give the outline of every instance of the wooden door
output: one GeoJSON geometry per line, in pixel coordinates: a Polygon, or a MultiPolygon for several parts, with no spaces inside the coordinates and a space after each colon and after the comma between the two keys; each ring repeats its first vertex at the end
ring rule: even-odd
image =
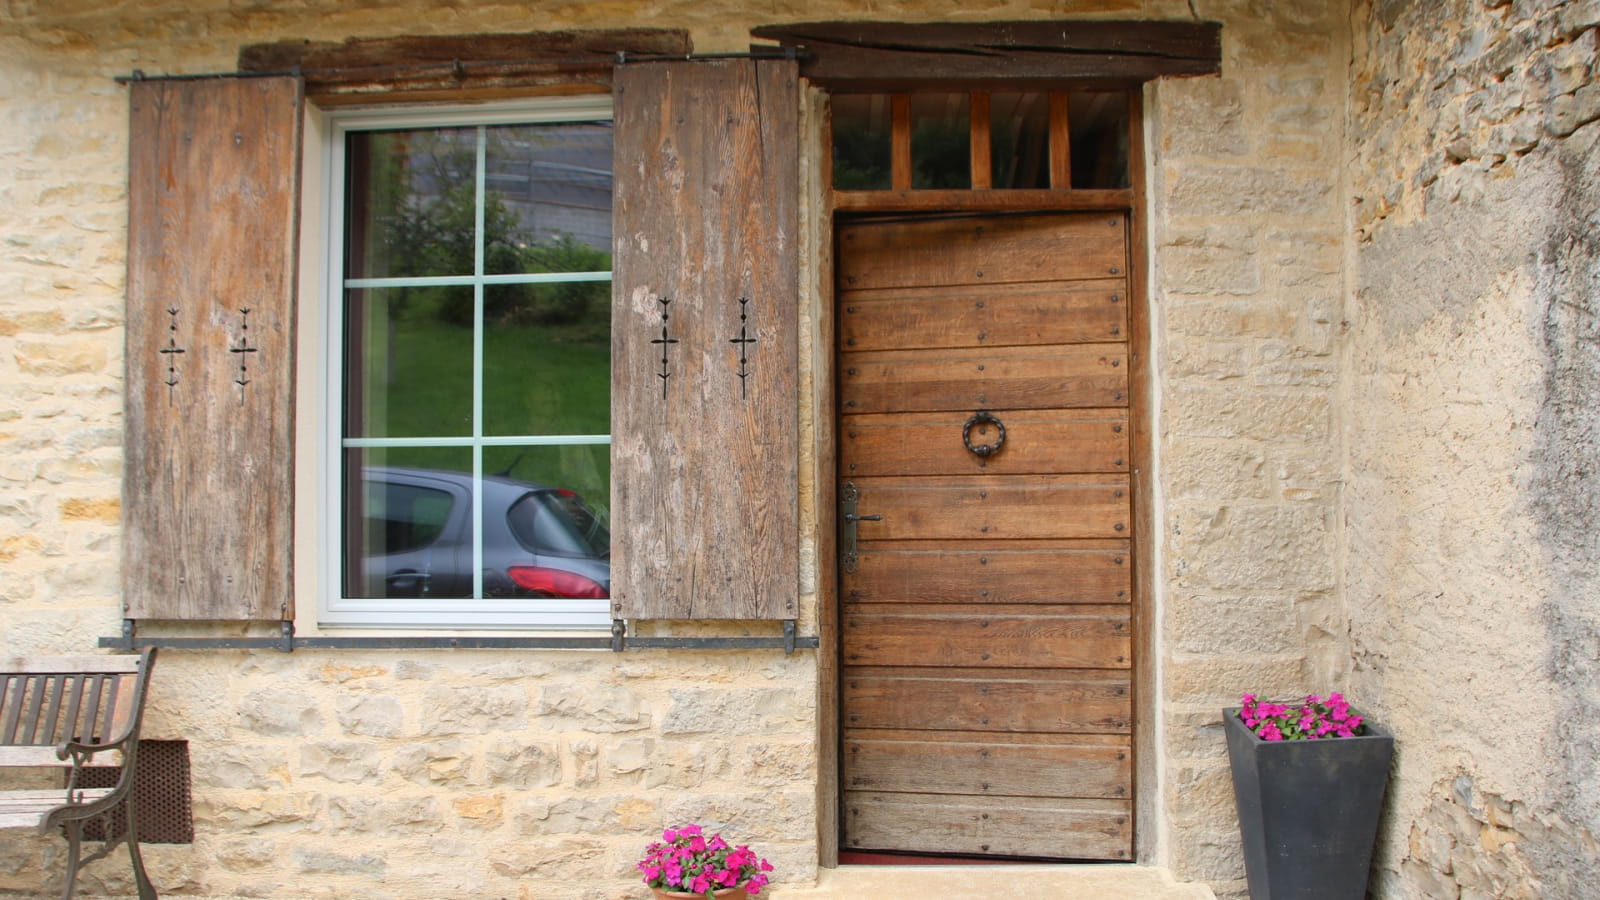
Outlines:
{"type": "Polygon", "coordinates": [[[841,513],[843,849],[1074,859],[1132,859],[1131,551],[1127,216],[1109,212],[903,219],[842,224],[837,230],[840,495],[855,499],[854,522],[841,513]]]}

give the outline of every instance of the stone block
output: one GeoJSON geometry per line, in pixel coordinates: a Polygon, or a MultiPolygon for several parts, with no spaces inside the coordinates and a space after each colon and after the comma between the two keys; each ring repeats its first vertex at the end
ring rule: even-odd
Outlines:
{"type": "Polygon", "coordinates": [[[1334,547],[1328,521],[1331,512],[1323,507],[1304,505],[1174,507],[1168,513],[1174,533],[1171,543],[1170,564],[1179,586],[1196,590],[1265,592],[1284,591],[1299,593],[1332,590],[1335,582],[1332,561],[1334,547]]]}
{"type": "Polygon", "coordinates": [[[13,348],[13,356],[20,371],[29,375],[48,377],[101,373],[105,372],[110,358],[106,342],[100,339],[80,340],[18,340],[13,348]]]}
{"type": "Polygon", "coordinates": [[[541,798],[522,801],[515,818],[519,833],[531,835],[590,834],[603,835],[620,827],[620,816],[617,810],[628,798],[617,796],[586,796],[551,801],[541,798]]]}
{"type": "Polygon", "coordinates": [[[445,827],[436,799],[430,797],[356,796],[331,797],[328,803],[328,820],[335,831],[378,835],[436,833],[445,827]]]}
{"type": "Polygon", "coordinates": [[[120,498],[69,498],[61,501],[59,508],[61,520],[71,522],[80,522],[84,521],[108,524],[117,524],[120,519],[120,498]]]}
{"type": "Polygon", "coordinates": [[[600,685],[582,679],[548,684],[541,688],[534,708],[543,728],[609,733],[643,730],[651,725],[649,711],[638,695],[624,687],[600,685]]]}
{"type": "Polygon", "coordinates": [[[424,734],[434,736],[519,730],[527,726],[528,697],[524,689],[518,685],[448,687],[441,685],[432,685],[423,692],[424,734]]]}
{"type": "Polygon", "coordinates": [[[1171,827],[1172,849],[1170,865],[1178,881],[1201,881],[1206,883],[1240,881],[1244,878],[1242,847],[1236,826],[1228,828],[1209,825],[1176,826],[1171,827]]]}
{"type": "Polygon", "coordinates": [[[1176,594],[1169,599],[1166,614],[1166,626],[1172,647],[1180,653],[1281,653],[1300,644],[1301,629],[1294,600],[1279,596],[1192,595],[1176,594]]]}
{"type": "Polygon", "coordinates": [[[1167,348],[1165,374],[1174,379],[1209,381],[1224,381],[1243,378],[1251,372],[1252,350],[1246,345],[1184,340],[1171,342],[1167,348]]]}
{"type": "Polygon", "coordinates": [[[276,867],[277,858],[277,843],[264,838],[256,838],[232,839],[221,842],[212,849],[215,859],[223,868],[237,872],[252,872],[276,867]]]}
{"type": "Polygon", "coordinates": [[[393,696],[342,696],[335,701],[335,717],[347,734],[387,737],[399,736],[403,728],[404,712],[400,699],[393,696]]]}
{"type": "Polygon", "coordinates": [[[599,759],[599,748],[593,740],[574,740],[567,743],[565,768],[570,771],[573,784],[580,787],[591,786],[600,782],[599,759]]]}
{"type": "Polygon", "coordinates": [[[1234,165],[1173,164],[1168,167],[1169,175],[1164,202],[1167,213],[1179,217],[1209,217],[1236,216],[1253,218],[1264,214],[1303,217],[1328,217],[1335,213],[1333,182],[1325,172],[1314,169],[1275,168],[1257,165],[1234,165]]]}
{"type": "Polygon", "coordinates": [[[1196,299],[1181,299],[1167,304],[1163,310],[1167,331],[1189,337],[1240,338],[1285,338],[1293,333],[1296,321],[1296,312],[1286,304],[1267,300],[1243,300],[1226,297],[1204,297],[1196,299]]]}
{"type": "Polygon", "coordinates": [[[1168,769],[1166,785],[1167,798],[1172,824],[1180,826],[1209,826],[1236,821],[1236,808],[1229,764],[1224,760],[1190,765],[1174,765],[1168,769]]]}
{"type": "Polygon", "coordinates": [[[1188,500],[1233,501],[1267,498],[1271,489],[1267,474],[1267,457],[1260,446],[1223,439],[1195,438],[1175,442],[1163,447],[1164,487],[1170,498],[1188,500]]]}
{"type": "Polygon", "coordinates": [[[309,875],[358,875],[381,878],[386,874],[387,866],[382,856],[374,853],[347,854],[300,848],[293,852],[294,865],[299,873],[309,875]]]}
{"type": "Polygon", "coordinates": [[[561,782],[561,765],[558,745],[552,742],[525,742],[499,739],[484,752],[485,773],[491,785],[505,785],[522,789],[555,785],[561,782]]]}
{"type": "Polygon", "coordinates": [[[377,747],[368,742],[348,741],[333,741],[312,743],[302,746],[299,755],[299,770],[303,777],[318,777],[337,782],[375,784],[380,782],[381,755],[377,747]]]}
{"type": "Polygon", "coordinates": [[[492,848],[489,855],[489,864],[495,872],[509,877],[524,878],[535,876],[558,877],[569,881],[600,880],[611,874],[606,863],[606,843],[595,838],[549,838],[535,841],[522,841],[492,848]]]}
{"type": "Polygon", "coordinates": [[[1156,259],[1156,277],[1158,285],[1166,292],[1177,294],[1227,295],[1252,295],[1262,290],[1262,274],[1253,236],[1248,230],[1237,228],[1212,228],[1214,229],[1176,231],[1162,236],[1156,259]]]}
{"type": "Polygon", "coordinates": [[[806,713],[813,705],[796,690],[788,688],[732,688],[719,686],[712,688],[674,688],[669,691],[670,705],[660,725],[660,732],[665,735],[704,734],[735,735],[752,735],[795,730],[810,723],[806,713]]]}
{"type": "MultiPolygon", "coordinates": [[[[1225,758],[1226,748],[1222,722],[1222,706],[1213,707],[1169,704],[1163,717],[1163,734],[1166,740],[1165,751],[1169,759],[1169,765],[1174,761],[1200,759],[1215,761],[1225,758]]],[[[1239,699],[1235,698],[1229,705],[1237,705],[1239,699]]]]}
{"type": "Polygon", "coordinates": [[[1313,692],[1324,693],[1328,688],[1311,683],[1308,660],[1298,653],[1274,655],[1169,654],[1165,666],[1167,681],[1167,697],[1173,702],[1190,706],[1213,705],[1219,709],[1239,705],[1241,694],[1247,692],[1270,697],[1294,697],[1313,692]]]}
{"type": "Polygon", "coordinates": [[[487,795],[461,795],[453,796],[450,801],[451,809],[464,827],[477,830],[492,829],[500,825],[505,816],[505,794],[489,794],[487,795]]]}
{"type": "Polygon", "coordinates": [[[237,834],[270,827],[275,831],[297,831],[309,827],[326,812],[326,802],[321,795],[281,791],[269,792],[242,791],[196,793],[193,802],[193,810],[197,831],[207,829],[220,833],[237,834]]]}
{"type": "Polygon", "coordinates": [[[1237,157],[1250,151],[1250,140],[1242,123],[1243,107],[1238,81],[1222,78],[1164,80],[1158,83],[1157,119],[1161,128],[1159,140],[1168,158],[1195,157],[1237,157]]]}
{"type": "Polygon", "coordinates": [[[461,786],[470,783],[474,751],[472,745],[460,739],[403,746],[394,752],[393,769],[404,778],[416,784],[446,786],[461,786]]]}
{"type": "Polygon", "coordinates": [[[321,734],[323,721],[316,698],[295,691],[282,688],[267,688],[246,694],[238,703],[237,714],[240,727],[257,735],[302,737],[321,734]]]}
{"type": "Polygon", "coordinates": [[[1190,383],[1171,387],[1166,394],[1168,440],[1199,438],[1249,438],[1268,441],[1327,441],[1332,428],[1331,396],[1325,391],[1246,387],[1241,384],[1205,385],[1190,383]]]}
{"type": "Polygon", "coordinates": [[[192,782],[197,788],[208,788],[270,790],[282,788],[289,782],[287,750],[277,746],[232,744],[214,745],[208,743],[190,748],[193,755],[192,782]]]}
{"type": "Polygon", "coordinates": [[[731,771],[729,758],[730,754],[726,741],[709,740],[704,742],[679,740],[663,742],[664,750],[657,748],[657,757],[644,772],[644,788],[666,787],[678,789],[695,789],[709,782],[726,777],[731,771]]]}

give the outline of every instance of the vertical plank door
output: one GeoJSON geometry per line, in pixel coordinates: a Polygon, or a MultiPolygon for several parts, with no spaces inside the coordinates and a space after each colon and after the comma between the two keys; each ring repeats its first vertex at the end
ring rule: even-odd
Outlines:
{"type": "Polygon", "coordinates": [[[843,845],[845,849],[1042,858],[1127,860],[1132,858],[1131,551],[1127,216],[1112,212],[900,219],[842,224],[837,231],[840,496],[855,497],[854,550],[841,563],[843,845]]]}

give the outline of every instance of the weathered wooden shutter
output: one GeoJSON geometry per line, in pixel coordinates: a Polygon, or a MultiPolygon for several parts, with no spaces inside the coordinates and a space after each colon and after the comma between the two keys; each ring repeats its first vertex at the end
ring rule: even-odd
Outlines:
{"type": "Polygon", "coordinates": [[[693,619],[781,619],[797,617],[797,280],[798,102],[796,66],[792,60],[742,60],[645,62],[621,66],[615,76],[615,235],[613,345],[613,611],[618,618],[693,619]]]}
{"type": "Polygon", "coordinates": [[[303,90],[295,77],[135,82],[131,88],[123,570],[126,615],[133,619],[283,620],[291,616],[293,377],[295,262],[303,90]]]}

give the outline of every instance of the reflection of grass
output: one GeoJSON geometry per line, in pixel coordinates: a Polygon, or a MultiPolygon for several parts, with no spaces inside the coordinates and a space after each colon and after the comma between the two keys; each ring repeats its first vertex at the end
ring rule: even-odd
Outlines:
{"type": "MultiPolygon", "coordinates": [[[[566,325],[526,326],[491,324],[484,334],[483,422],[485,435],[606,434],[609,430],[609,384],[610,350],[607,330],[593,321],[566,325]]],[[[369,383],[387,395],[384,413],[384,424],[371,432],[399,436],[461,436],[470,432],[471,384],[466,375],[473,352],[473,331],[440,322],[420,296],[391,325],[394,368],[385,378],[379,374],[386,351],[376,348],[369,363],[369,383]]],[[[609,480],[609,450],[604,445],[563,447],[494,447],[484,449],[484,473],[509,471],[514,478],[575,489],[599,510],[606,506],[609,480]]],[[[470,470],[470,452],[454,448],[391,448],[368,456],[375,463],[470,470]]]]}

